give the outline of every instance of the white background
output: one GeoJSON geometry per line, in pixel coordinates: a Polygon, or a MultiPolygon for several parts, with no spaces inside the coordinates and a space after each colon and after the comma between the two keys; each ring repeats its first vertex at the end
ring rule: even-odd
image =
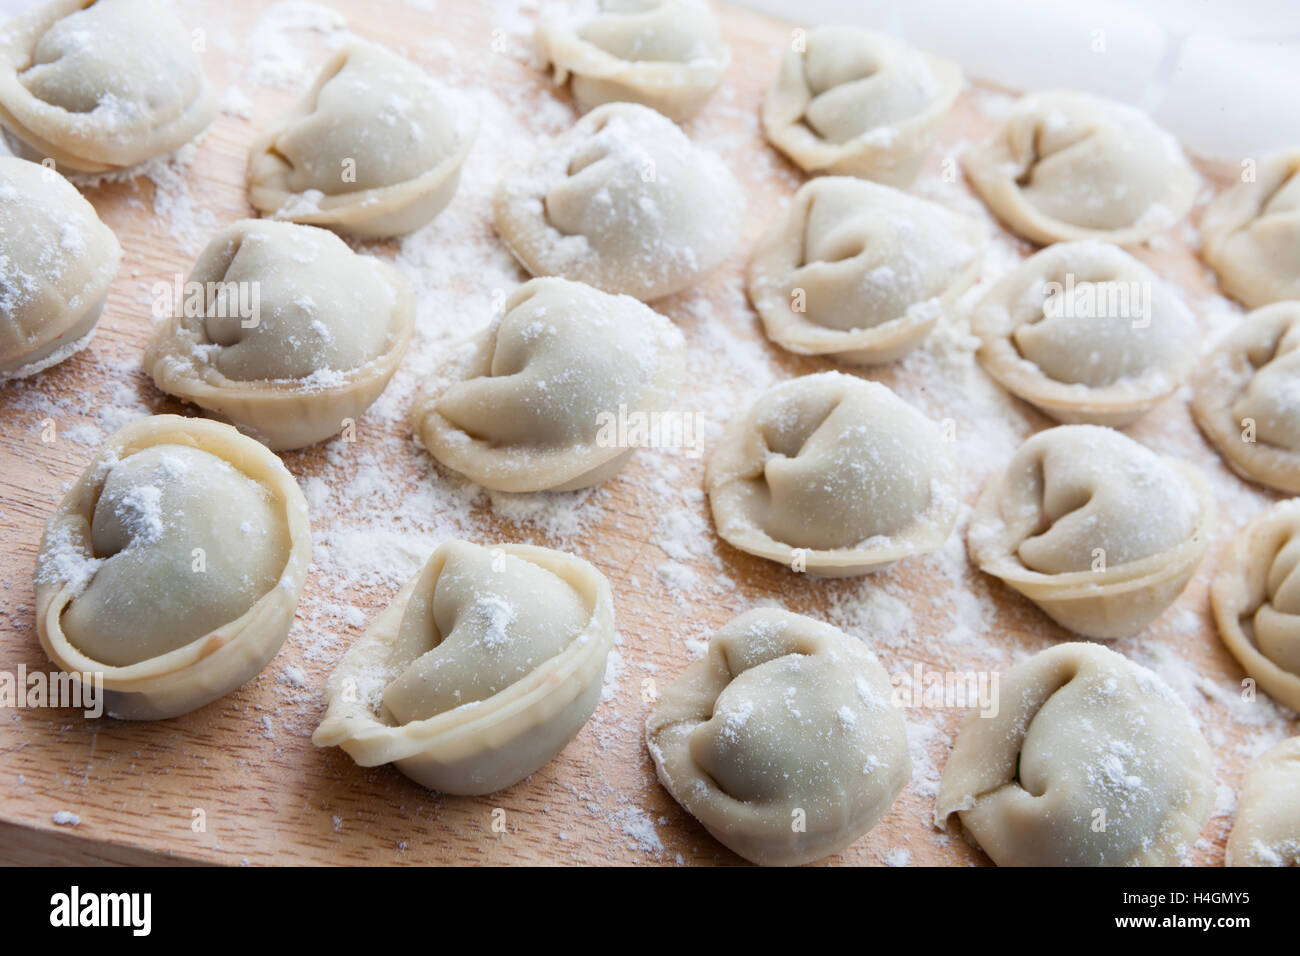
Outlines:
{"type": "Polygon", "coordinates": [[[1019,91],[1067,87],[1098,93],[1141,106],[1196,154],[1231,161],[1300,143],[1300,0],[930,0],[738,0],[743,5],[805,25],[843,23],[883,30],[958,62],[969,77],[1019,91]]]}

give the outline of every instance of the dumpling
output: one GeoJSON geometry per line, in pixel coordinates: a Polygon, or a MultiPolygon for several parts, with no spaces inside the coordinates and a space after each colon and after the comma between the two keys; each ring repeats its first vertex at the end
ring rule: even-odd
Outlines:
{"type": "Polygon", "coordinates": [[[914,180],[963,84],[962,72],[954,63],[920,51],[888,35],[844,26],[824,26],[808,31],[803,45],[786,52],[777,77],[768,92],[762,110],[763,129],[769,141],[805,172],[857,176],[903,188],[914,180]]]}
{"type": "Polygon", "coordinates": [[[731,60],[714,12],[705,0],[599,0],[599,4],[544,10],[535,34],[537,53],[544,67],[554,65],[556,83],[571,81],[572,94],[581,110],[587,111],[608,102],[632,102],[647,106],[680,123],[695,115],[722,80],[731,60]]]}
{"type": "Polygon", "coordinates": [[[494,198],[495,227],[515,257],[534,276],[554,275],[586,283],[604,291],[650,300],[687,288],[721,264],[738,244],[744,211],[744,193],[719,157],[694,145],[674,123],[647,107],[629,103],[610,103],[592,110],[563,135],[541,149],[526,167],[505,177],[494,198]]]}
{"type": "Polygon", "coordinates": [[[972,316],[972,329],[983,342],[978,355],[985,369],[1007,390],[1060,422],[1120,426],[1131,424],[1180,387],[1196,362],[1198,335],[1196,319],[1177,294],[1151,270],[1119,247],[1093,240],[1057,243],[1036,253],[994,284],[972,316]]]}
{"type": "Polygon", "coordinates": [[[1063,240],[1098,239],[1124,245],[1140,242],[1174,225],[1189,212],[1199,182],[1175,139],[1155,125],[1143,111],[1120,103],[1077,92],[1044,92],[1021,97],[1001,129],[988,141],[967,151],[962,158],[966,173],[992,212],[1017,234],[1044,245],[1063,240]]]}
{"type": "Polygon", "coordinates": [[[1212,604],[1221,639],[1245,671],[1264,691],[1288,708],[1300,713],[1300,498],[1277,503],[1245,527],[1223,559],[1211,589],[1212,604]]]}
{"type": "Polygon", "coordinates": [[[689,666],[656,703],[646,723],[646,740],[662,785],[718,840],[743,858],[763,865],[797,865],[817,860],[847,848],[881,820],[912,775],[903,712],[892,702],[889,676],[864,643],[823,622],[777,609],[757,609],[738,616],[713,634],[706,657],[689,666]]]}
{"type": "Polygon", "coordinates": [[[129,167],[174,151],[200,134],[214,119],[217,110],[188,31],[167,7],[152,0],[43,0],[13,19],[0,32],[0,121],[16,153],[37,162],[50,157],[61,168],[77,173],[97,173],[129,167]]]}
{"type": "Polygon", "coordinates": [[[1300,737],[1291,737],[1275,745],[1256,760],[1247,773],[1237,805],[1236,820],[1227,842],[1226,866],[1300,866],[1300,781],[1300,737]]]}
{"type": "Polygon", "coordinates": [[[1191,407],[1199,425],[1231,467],[1246,478],[1293,494],[1300,494],[1300,302],[1281,302],[1250,313],[1207,359],[1193,380],[1194,393],[1191,407]]]}
{"type": "Polygon", "coordinates": [[[342,659],[326,684],[327,712],[311,739],[319,747],[340,746],[363,768],[389,763],[424,787],[454,794],[485,794],[513,785],[554,758],[590,718],[599,699],[607,656],[614,642],[614,619],[610,584],[596,568],[575,556],[540,547],[509,544],[488,548],[459,540],[440,544],[420,573],[408,582],[342,659]]]}
{"type": "Polygon", "coordinates": [[[364,413],[383,391],[408,348],[414,324],[414,299],[408,281],[394,268],[374,258],[354,253],[340,238],[320,228],[271,221],[240,220],[218,233],[197,260],[171,317],[158,325],[144,355],[144,366],[159,388],[234,424],[276,450],[297,448],[331,437],[364,413]]]}
{"type": "Polygon", "coordinates": [[[896,360],[917,345],[975,278],[986,239],[978,225],[937,205],[885,186],[845,177],[825,177],[812,180],[798,190],[785,217],[761,239],[748,268],[748,292],[771,340],[798,354],[827,354],[846,362],[869,364],[896,360]]]}
{"type": "Polygon", "coordinates": [[[332,55],[301,102],[255,141],[250,151],[248,173],[250,203],[264,214],[362,237],[386,237],[410,232],[428,223],[449,203],[457,187],[461,168],[477,133],[472,122],[460,122],[447,108],[446,95],[422,70],[382,46],[353,40],[332,55]]]}
{"type": "Polygon", "coordinates": [[[718,536],[736,548],[802,571],[828,576],[859,575],[885,567],[904,557],[932,552],[943,546],[955,523],[959,506],[956,467],[937,427],[883,385],[837,372],[825,372],[783,382],[766,391],[749,411],[729,426],[707,466],[706,483],[718,536]]]}
{"type": "Polygon", "coordinates": [[[990,858],[1000,866],[1177,866],[1209,817],[1215,794],[1213,755],[1185,705],[1157,674],[1106,648],[1081,642],[1061,644],[1026,658],[1001,675],[997,715],[974,711],[966,717],[942,775],[936,806],[936,823],[943,828],[954,813],[990,858]]]}
{"type": "Polygon", "coordinates": [[[1191,466],[1157,454],[1117,431],[1097,426],[1066,424],[1037,433],[1019,448],[1002,476],[989,484],[976,504],[967,536],[973,563],[1031,600],[1063,627],[1091,638],[1110,639],[1135,635],[1166,610],[1185,588],[1207,548],[1217,512],[1207,481],[1191,466]]]}
{"type": "Polygon", "coordinates": [[[1252,309],[1283,300],[1300,300],[1300,148],[1292,148],[1271,156],[1258,165],[1254,181],[1237,184],[1220,194],[1205,212],[1200,229],[1204,259],[1213,267],[1225,292],[1252,309]]]}
{"type": "Polygon", "coordinates": [[[524,283],[506,300],[503,315],[458,350],[432,375],[413,404],[412,421],[417,438],[438,461],[485,487],[510,492],[577,489],[603,482],[619,470],[638,446],[631,440],[660,422],[673,401],[685,367],[685,339],[670,321],[633,298],[606,294],[581,283],[545,277],[524,283]]]}
{"type": "Polygon", "coordinates": [[[123,254],[114,233],[101,222],[95,210],[70,183],[52,169],[11,157],[0,157],[0,382],[31,375],[57,363],[89,344],[123,254]]]}
{"type": "Polygon", "coordinates": [[[138,419],[109,438],[48,520],[35,570],[36,622],[40,642],[54,664],[69,674],[102,673],[107,713],[124,719],[162,719],[188,713],[234,690],[259,673],[279,649],[289,631],[311,559],[311,538],[306,502],[292,475],[274,454],[226,424],[164,414],[138,419]]]}

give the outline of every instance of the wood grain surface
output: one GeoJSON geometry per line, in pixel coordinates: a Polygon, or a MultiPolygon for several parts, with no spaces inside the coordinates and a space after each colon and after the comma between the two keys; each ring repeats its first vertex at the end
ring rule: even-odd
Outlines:
{"type": "MultiPolygon", "coordinates": [[[[834,621],[873,646],[890,672],[996,670],[1068,636],[1025,600],[968,568],[959,532],[942,555],[908,561],[866,579],[823,582],[738,552],[716,540],[701,487],[704,459],[679,449],[641,451],[618,477],[594,492],[518,499],[481,494],[433,464],[410,439],[405,405],[442,345],[488,320],[494,294],[526,278],[500,247],[487,214],[491,182],[575,118],[567,97],[527,60],[530,12],[505,3],[333,0],[293,9],[249,0],[188,2],[176,5],[187,23],[206,30],[205,66],[214,84],[239,90],[192,155],[145,176],[83,189],[124,245],[124,262],[93,346],[48,372],[0,388],[0,669],[48,669],[33,624],[32,570],[44,521],[105,436],[135,413],[196,411],[160,394],[138,366],[149,328],[152,283],[187,273],[207,233],[252,212],[243,193],[246,150],[255,133],[296,99],[341,33],[321,8],[341,14],[355,33],[388,44],[458,88],[481,91],[483,125],[460,192],[447,212],[413,240],[358,247],[399,262],[421,290],[420,333],[402,369],[351,445],[338,441],[283,456],[308,491],[318,553],[292,633],[265,672],[236,693],[181,719],[145,724],[85,719],[74,710],[0,710],[0,859],[22,862],[137,863],[164,860],[264,864],[734,864],[741,861],[710,838],[659,786],[643,742],[643,724],[656,688],[671,682],[716,627],[747,607],[771,602],[834,621]],[[360,769],[342,751],[315,749],[308,740],[323,710],[320,692],[335,661],[438,541],[454,532],[482,541],[526,540],[572,550],[596,563],[614,585],[620,640],[597,714],[560,756],[528,780],[488,798],[457,798],[427,792],[388,767],[360,769]],[[302,61],[270,55],[277,35],[290,38],[302,61]],[[77,817],[76,825],[54,823],[60,811],[77,817]],[[373,554],[375,574],[356,573],[373,554]]],[[[725,157],[750,194],[745,240],[729,262],[695,290],[655,303],[687,333],[693,357],[680,405],[707,419],[705,450],[769,381],[834,367],[829,361],[791,356],[766,343],[743,294],[743,268],[753,244],[803,178],[761,139],[757,112],[791,27],[738,9],[719,7],[734,62],[722,89],[686,130],[725,157]]],[[[1191,860],[1221,864],[1234,792],[1248,758],[1297,726],[1295,716],[1240,695],[1241,671],[1219,643],[1207,610],[1207,587],[1219,553],[1236,529],[1276,498],[1231,476],[1196,431],[1180,393],[1128,432],[1158,450],[1184,456],[1210,474],[1224,513],[1209,556],[1177,605],[1144,634],[1113,646],[1163,673],[1192,706],[1217,755],[1221,800],[1191,860]]],[[[898,365],[862,373],[892,386],[932,417],[954,421],[968,502],[1023,438],[1051,423],[1000,393],[976,366],[958,314],[944,333],[898,365]]],[[[915,778],[877,828],[827,863],[957,865],[989,862],[956,831],[934,828],[933,794],[961,709],[908,707],[915,778]]],[[[996,237],[990,274],[1031,249],[1000,232],[952,169],[962,147],[992,131],[1007,97],[968,89],[914,190],[985,220],[996,237]]],[[[1201,317],[1205,346],[1238,316],[1189,247],[1195,231],[1184,223],[1136,253],[1181,289],[1201,317]]],[[[1224,177],[1204,169],[1216,189],[1224,177]]]]}

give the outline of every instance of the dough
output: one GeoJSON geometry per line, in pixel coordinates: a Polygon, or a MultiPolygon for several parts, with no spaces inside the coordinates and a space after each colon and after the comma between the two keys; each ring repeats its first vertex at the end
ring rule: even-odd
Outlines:
{"type": "Polygon", "coordinates": [[[452,354],[423,387],[413,406],[412,419],[416,436],[438,461],[485,487],[510,492],[575,489],[599,483],[616,473],[636,449],[622,442],[638,421],[651,426],[669,410],[685,369],[685,340],[670,321],[633,298],[607,294],[580,283],[545,277],[521,285],[504,304],[504,315],[452,354]],[[629,426],[620,437],[619,419],[629,426]]]}
{"type": "Polygon", "coordinates": [[[800,570],[827,576],[859,575],[885,567],[904,557],[927,553],[942,547],[955,523],[959,506],[956,467],[937,427],[883,385],[834,371],[787,380],[769,389],[746,414],[731,423],[708,464],[706,482],[718,535],[736,548],[800,570]]]}
{"type": "Polygon", "coordinates": [[[144,366],[158,387],[233,423],[275,450],[297,448],[323,440],[345,428],[345,419],[357,420],[382,392],[407,350],[414,324],[414,298],[408,282],[396,269],[374,258],[354,253],[341,239],[324,229],[274,221],[239,220],[220,232],[208,245],[190,274],[179,309],[155,329],[144,357],[144,366]]]}
{"type": "Polygon", "coordinates": [[[824,26],[809,30],[802,45],[787,51],[763,105],[762,122],[767,139],[805,172],[857,176],[902,188],[915,179],[964,83],[961,71],[953,62],[926,54],[890,36],[845,26],[824,26]]]}
{"type": "Polygon", "coordinates": [[[156,156],[171,153],[200,134],[216,116],[216,102],[209,89],[189,31],[165,5],[149,0],[43,0],[10,21],[0,32],[0,121],[14,150],[28,160],[54,159],[59,168],[75,173],[99,173],[133,166],[156,156]]]}
{"type": "Polygon", "coordinates": [[[1255,171],[1255,180],[1232,186],[1217,197],[1203,216],[1200,228],[1204,258],[1215,271],[1225,292],[1252,309],[1283,300],[1300,300],[1300,147],[1285,150],[1264,160],[1255,171]]]}
{"type": "Polygon", "coordinates": [[[1238,802],[1236,820],[1227,842],[1226,866],[1300,866],[1300,781],[1300,737],[1292,737],[1275,745],[1256,760],[1248,770],[1238,802]]]}
{"type": "Polygon", "coordinates": [[[543,11],[536,30],[535,45],[543,67],[554,66],[556,83],[570,81],[574,99],[584,112],[608,102],[632,102],[647,106],[680,123],[695,115],[722,80],[731,60],[714,12],[705,0],[601,0],[543,11]]]}
{"type": "Polygon", "coordinates": [[[459,181],[460,170],[476,136],[475,124],[449,113],[446,93],[413,64],[381,46],[354,40],[333,54],[299,105],[258,138],[250,150],[248,174],[251,205],[267,215],[363,237],[384,237],[410,232],[428,223],[450,202],[459,181]]]}
{"type": "Polygon", "coordinates": [[[1212,753],[1184,704],[1157,674],[1102,646],[1082,642],[1061,644],[1023,660],[1001,675],[998,713],[991,717],[974,710],[966,717],[941,778],[935,821],[942,828],[954,812],[991,860],[1001,866],[1176,866],[1208,820],[1214,802],[1214,773],[1212,753]]]}
{"type": "Polygon", "coordinates": [[[495,227],[516,258],[534,276],[554,275],[586,283],[607,292],[625,293],[647,301],[688,288],[723,262],[738,243],[744,212],[744,192],[719,157],[694,145],[674,123],[651,109],[631,103],[610,103],[592,110],[570,130],[542,148],[526,167],[507,176],[498,188],[494,201],[495,227]]]}
{"type": "Polygon", "coordinates": [[[1012,231],[1039,244],[1092,238],[1127,246],[1149,238],[1179,222],[1191,208],[1199,182],[1175,139],[1155,125],[1145,113],[1132,107],[1083,93],[1058,91],[1031,94],[1019,99],[1002,128],[987,142],[967,150],[962,159],[967,176],[994,214],[1012,231]]]}
{"type": "Polygon", "coordinates": [[[1163,458],[1117,431],[1097,426],[1065,425],[1039,432],[1021,445],[1002,476],[989,483],[975,507],[967,538],[973,563],[1031,600],[1063,627],[1092,638],[1109,639],[1135,635],[1166,610],[1183,591],[1208,546],[1217,510],[1207,482],[1194,468],[1174,459],[1163,458]]]}
{"type": "Polygon", "coordinates": [[[94,208],[56,171],[16,158],[0,157],[0,382],[31,375],[57,363],[89,344],[123,252],[113,232],[100,221],[94,208]]]}
{"type": "Polygon", "coordinates": [[[1060,422],[1123,426],[1137,420],[1180,387],[1196,362],[1199,335],[1195,318],[1179,296],[1151,270],[1119,247],[1093,240],[1057,243],[1036,253],[996,283],[973,313],[972,328],[982,341],[979,357],[988,373],[1013,394],[1060,422]]]}
{"type": "Polygon", "coordinates": [[[1229,465],[1245,478],[1294,494],[1300,494],[1300,302],[1282,302],[1256,310],[1235,327],[1205,362],[1195,377],[1192,410],[1200,426],[1229,465]]]}
{"type": "Polygon", "coordinates": [[[39,640],[54,664],[68,673],[102,672],[108,714],[125,719],[162,719],[190,712],[234,690],[260,672],[278,650],[290,628],[311,559],[311,539],[306,502],[295,481],[275,455],[226,424],[164,414],[136,420],[110,437],[49,519],[35,568],[36,618],[39,640]]]}
{"type": "Polygon", "coordinates": [[[875,364],[897,359],[917,345],[976,277],[986,238],[976,224],[937,205],[885,186],[845,177],[822,177],[806,183],[795,195],[787,214],[761,239],[748,268],[748,292],[771,340],[798,354],[826,354],[850,363],[875,364]]]}
{"type": "Polygon", "coordinates": [[[455,794],[485,794],[513,785],[551,760],[590,718],[599,699],[607,657],[615,639],[610,584],[595,567],[569,554],[533,546],[504,544],[492,548],[450,540],[439,546],[423,569],[398,594],[342,659],[327,683],[328,709],[312,740],[318,747],[339,746],[364,768],[389,763],[425,787],[455,794]]]}
{"type": "Polygon", "coordinates": [[[1277,503],[1246,526],[1223,557],[1211,591],[1212,604],[1221,639],[1251,679],[1279,703],[1300,713],[1300,499],[1291,499],[1277,503]]]}
{"type": "Polygon", "coordinates": [[[873,653],[859,640],[814,619],[776,609],[758,609],[738,616],[713,634],[706,657],[689,666],[657,702],[646,723],[647,744],[663,787],[722,844],[755,864],[796,866],[842,851],[866,833],[883,817],[912,775],[903,712],[892,702],[890,678],[873,653]]]}

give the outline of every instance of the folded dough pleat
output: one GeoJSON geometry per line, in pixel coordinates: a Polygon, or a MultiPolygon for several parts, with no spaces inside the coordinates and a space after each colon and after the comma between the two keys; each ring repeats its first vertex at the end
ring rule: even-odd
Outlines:
{"type": "Polygon", "coordinates": [[[1017,234],[1043,245],[1066,240],[1098,239],[1124,245],[1139,242],[1174,225],[1189,212],[1199,181],[1176,141],[1139,109],[1099,97],[1072,91],[1046,91],[1023,96],[993,138],[963,153],[962,163],[975,188],[995,215],[1017,234]]]}
{"type": "Polygon", "coordinates": [[[218,112],[189,32],[165,5],[148,0],[42,0],[6,24],[0,35],[0,120],[20,154],[35,160],[53,159],[59,168],[79,173],[97,173],[129,167],[178,149],[205,129],[218,112]]]}
{"type": "Polygon", "coordinates": [[[1066,643],[1035,654],[999,676],[997,713],[971,712],[963,724],[943,772],[936,804],[936,820],[942,827],[953,813],[997,865],[1062,866],[1176,865],[1186,853],[1209,816],[1214,798],[1213,754],[1184,704],[1156,674],[1105,648],[1087,643],[1066,643]]]}
{"type": "Polygon", "coordinates": [[[114,465],[103,485],[91,518],[91,540],[96,557],[102,562],[86,590],[63,614],[62,627],[69,640],[90,657],[116,667],[132,664],[170,652],[238,618],[275,585],[289,555],[289,531],[276,515],[276,503],[269,491],[211,453],[181,445],[159,443],[137,452],[114,465]],[[203,573],[192,572],[195,548],[203,553],[203,573]]]}
{"type": "Polygon", "coordinates": [[[1200,230],[1204,260],[1215,270],[1224,291],[1251,309],[1300,298],[1300,148],[1292,147],[1267,157],[1251,168],[1249,180],[1243,171],[1242,181],[1221,193],[1205,211],[1200,230]]]}
{"type": "Polygon", "coordinates": [[[564,650],[583,630],[589,617],[577,592],[555,574],[512,555],[501,554],[457,541],[449,546],[425,613],[407,613],[393,649],[393,659],[408,659],[418,653],[384,689],[383,706],[400,723],[426,719],[468,703],[489,698],[564,650]]]}

